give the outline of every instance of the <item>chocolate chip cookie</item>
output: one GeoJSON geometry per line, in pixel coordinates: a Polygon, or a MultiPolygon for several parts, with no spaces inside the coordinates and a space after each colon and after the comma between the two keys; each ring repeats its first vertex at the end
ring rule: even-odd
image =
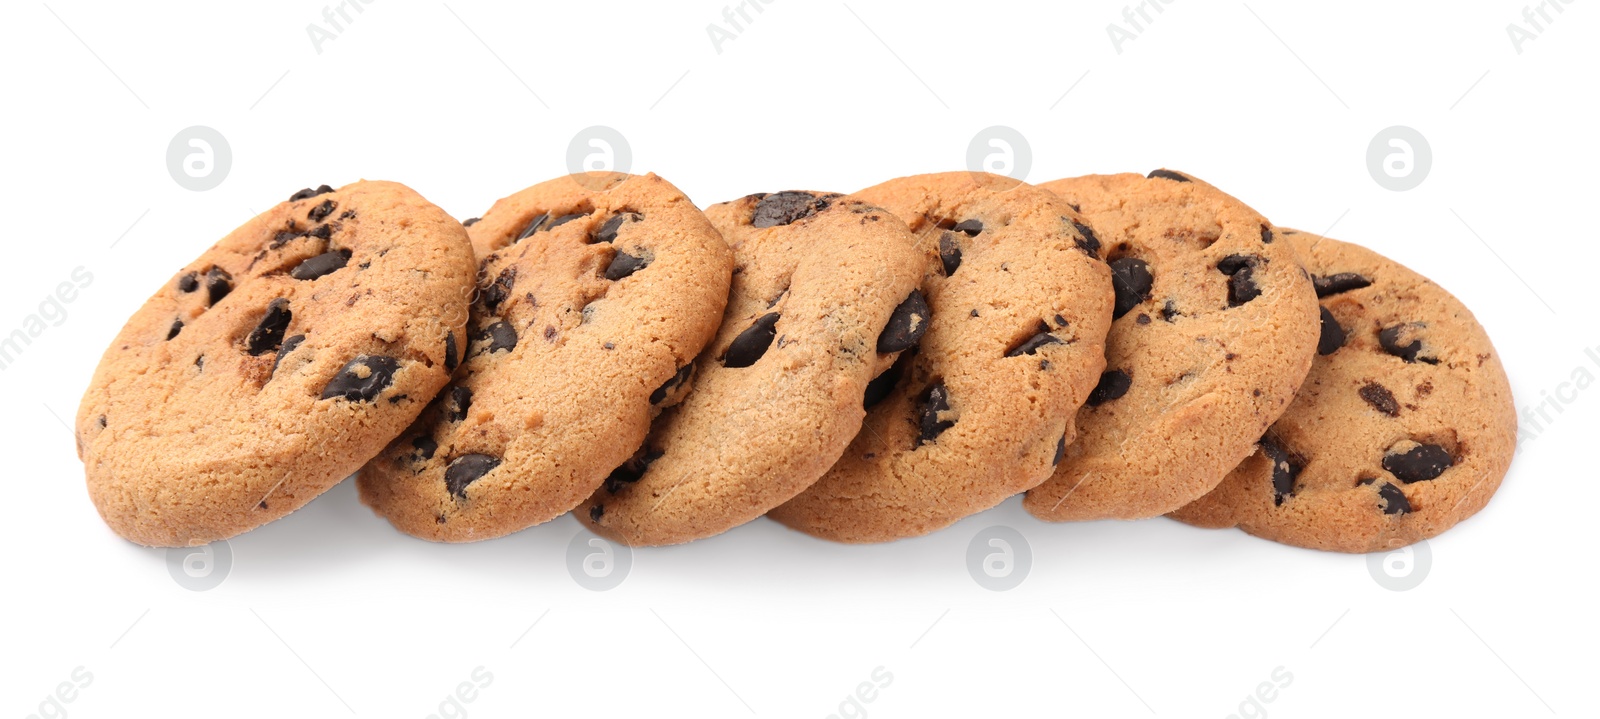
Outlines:
{"type": "Polygon", "coordinates": [[[359,483],[362,500],[403,532],[435,541],[471,541],[497,537],[552,519],[576,507],[639,448],[656,413],[682,396],[691,362],[716,330],[727,298],[733,255],[706,218],[678,189],[659,177],[616,174],[603,182],[563,177],[540,184],[500,200],[468,229],[481,266],[465,359],[456,377],[418,421],[362,470],[359,483]]]}
{"type": "Polygon", "coordinates": [[[929,311],[926,334],[865,389],[865,424],[836,464],[813,486],[768,515],[800,531],[840,542],[875,542],[926,534],[991,506],[1046,479],[1074,434],[1073,413],[1093,389],[1104,365],[1104,340],[1112,318],[1113,292],[1099,239],[1083,218],[1053,193],[976,173],[958,172],[901,178],[864,190],[855,196],[898,214],[918,237],[923,260],[921,293],[929,311]]]}
{"type": "Polygon", "coordinates": [[[810,486],[834,463],[861,427],[868,384],[906,350],[915,346],[928,327],[928,306],[918,289],[924,263],[905,224],[883,209],[839,194],[788,191],[754,195],[708,208],[706,214],[735,253],[734,279],[721,330],[693,367],[693,387],[682,402],[664,413],[637,456],[615,470],[579,514],[595,532],[631,545],[664,545],[710,536],[756,518],[810,486]]]}
{"type": "Polygon", "coordinates": [[[1386,551],[1437,535],[1483,508],[1500,484],[1515,449],[1516,415],[1507,378],[1488,336],[1469,310],[1440,286],[1395,262],[1362,247],[1291,230],[1277,230],[1278,238],[1296,248],[1313,278],[1322,307],[1322,339],[1311,372],[1288,409],[1260,441],[1258,449],[1209,494],[1170,515],[1182,521],[1204,527],[1238,527],[1254,535],[1295,546],[1345,552],[1386,551]]]}
{"type": "Polygon", "coordinates": [[[416,418],[459,362],[474,274],[472,250],[460,224],[408,188],[390,182],[358,182],[336,190],[326,185],[302,191],[234,231],[174,276],[134,314],[102,357],[76,416],[76,435],[91,498],[109,527],[132,542],[156,546],[198,545],[235,535],[293,512],[359,468],[416,418]]]}
{"type": "Polygon", "coordinates": [[[1133,174],[1073,178],[1042,184],[1079,208],[1101,234],[1116,286],[1115,320],[1107,343],[1107,367],[1078,417],[1080,439],[1069,448],[1051,480],[1029,492],[1023,505],[1033,515],[1049,521],[1146,518],[1172,511],[1205,494],[1250,453],[1264,429],[1283,412],[1310,367],[1320,328],[1313,286],[1288,244],[1277,238],[1267,220],[1241,202],[1186,174],[1160,169],[1145,177],[1133,174]]]}

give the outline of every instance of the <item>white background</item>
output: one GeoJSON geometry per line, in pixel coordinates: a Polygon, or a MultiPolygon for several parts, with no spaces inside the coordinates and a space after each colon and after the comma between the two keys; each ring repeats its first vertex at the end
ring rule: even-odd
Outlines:
{"type": "Polygon", "coordinates": [[[372,3],[316,49],[306,27],[329,29],[321,2],[189,3],[156,11],[139,2],[8,3],[0,16],[0,81],[7,271],[0,285],[0,335],[12,332],[80,265],[94,280],[4,371],[4,606],[0,621],[0,714],[28,716],[80,667],[93,678],[44,711],[73,716],[430,716],[480,666],[493,680],[446,710],[457,716],[829,716],[880,667],[892,680],[843,708],[844,716],[1593,716],[1595,439],[1600,393],[1561,384],[1600,367],[1583,350],[1600,347],[1593,297],[1597,253],[1591,210],[1600,172],[1595,133],[1597,20],[1591,3],[1567,4],[1536,32],[1522,17],[1523,2],[1173,2],[1136,31],[1123,17],[1124,0],[1034,4],[775,0],[718,49],[707,35],[726,2],[372,3]],[[404,181],[460,219],[525,186],[565,173],[568,141],[588,125],[612,126],[629,140],[635,171],[657,171],[704,205],[760,190],[853,190],[902,174],[965,168],[968,141],[991,124],[1016,128],[1031,144],[1030,180],[1168,166],[1193,173],[1244,199],[1278,223],[1366,244],[1435,279],[1471,306],[1497,344],[1524,415],[1520,453],[1502,490],[1483,513],[1426,545],[1432,561],[1413,590],[1387,590],[1364,557],[1317,553],[1168,521],[1042,525],[1011,502],[927,538],[869,547],[828,545],[761,520],[709,541],[634,554],[630,574],[610,592],[585,590],[568,571],[567,549],[580,527],[569,517],[490,543],[444,547],[401,536],[359,504],[349,480],[289,518],[232,540],[230,572],[210,591],[188,590],[168,572],[166,552],[128,545],[104,528],[88,501],[68,424],[103,347],[149,292],[227,231],[301,187],[367,178],[404,181]],[[1366,167],[1367,143],[1393,124],[1417,128],[1433,149],[1430,175],[1407,193],[1382,189],[1366,167]],[[218,188],[184,190],[166,169],[167,143],[193,124],[216,128],[230,143],[233,166],[218,188]],[[1033,557],[1020,587],[1002,593],[982,588],[967,571],[968,542],[994,524],[1020,531],[1033,557]],[[1241,707],[1281,667],[1293,680],[1241,707]],[[1135,35],[1117,50],[1106,30],[1113,23],[1135,35]],[[1507,33],[1513,22],[1530,33],[1518,52],[1507,33]]]}

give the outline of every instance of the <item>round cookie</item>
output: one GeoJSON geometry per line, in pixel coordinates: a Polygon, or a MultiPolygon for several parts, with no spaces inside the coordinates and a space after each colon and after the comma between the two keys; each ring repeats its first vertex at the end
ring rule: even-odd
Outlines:
{"type": "Polygon", "coordinates": [[[227,538],[289,514],[355,471],[408,425],[446,381],[457,363],[473,285],[474,261],[466,233],[456,221],[405,186],[387,182],[358,182],[344,187],[304,190],[235,230],[181,271],[134,314],[103,355],[76,416],[76,436],[91,498],[107,525],[130,541],[153,546],[192,546],[227,538]]]}
{"type": "Polygon", "coordinates": [[[1051,479],[1027,493],[1023,506],[1037,518],[1053,521],[1146,518],[1170,512],[1209,492],[1250,452],[1266,427],[1282,413],[1309,369],[1318,338],[1318,312],[1313,287],[1288,244],[1277,240],[1266,220],[1243,203],[1190,176],[1160,169],[1145,177],[1133,174],[1089,176],[1042,184],[1082,210],[1104,240],[1117,291],[1115,318],[1107,343],[1107,368],[1077,418],[1080,433],[1051,479]]]}
{"type": "Polygon", "coordinates": [[[927,329],[928,307],[918,291],[924,262],[906,225],[887,211],[842,195],[790,191],[753,195],[707,208],[706,214],[734,252],[736,270],[720,333],[696,362],[692,388],[682,402],[664,413],[637,456],[615,471],[579,514],[596,533],[633,546],[674,544],[710,536],[755,519],[810,486],[834,463],[861,427],[867,386],[927,329]]]}
{"type": "Polygon", "coordinates": [[[814,486],[768,514],[774,519],[797,530],[840,542],[877,542],[926,534],[993,505],[1044,480],[1074,434],[1073,413],[1089,394],[1104,366],[1104,339],[1110,325],[1114,291],[1093,230],[1063,200],[1038,188],[976,173],[958,172],[901,178],[864,190],[855,196],[896,213],[918,235],[924,263],[921,290],[932,313],[922,341],[868,387],[868,413],[862,429],[836,464],[814,486]]]}
{"type": "Polygon", "coordinates": [[[678,189],[656,175],[630,176],[619,173],[581,183],[567,176],[533,186],[499,201],[468,229],[480,260],[478,297],[473,307],[467,356],[455,379],[418,421],[362,470],[358,483],[363,501],[403,532],[434,541],[474,541],[501,536],[561,516],[593,493],[612,470],[630,458],[645,438],[654,415],[681,395],[682,373],[716,330],[726,300],[732,266],[731,253],[706,218],[678,189]]]}
{"type": "Polygon", "coordinates": [[[1287,410],[1261,440],[1258,451],[1237,467],[1215,490],[1169,516],[1200,527],[1239,527],[1250,534],[1300,547],[1347,552],[1386,551],[1437,535],[1483,508],[1500,484],[1515,450],[1516,415],[1507,378],[1488,336],[1467,308],[1437,284],[1381,255],[1356,245],[1285,229],[1276,234],[1296,249],[1313,279],[1322,304],[1322,339],[1311,372],[1287,410]]]}

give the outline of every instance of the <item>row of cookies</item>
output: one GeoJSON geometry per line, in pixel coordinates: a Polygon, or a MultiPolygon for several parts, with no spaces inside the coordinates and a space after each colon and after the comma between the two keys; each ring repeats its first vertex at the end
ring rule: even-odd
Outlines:
{"type": "Polygon", "coordinates": [[[766,514],[799,531],[850,543],[923,535],[1027,490],[1026,508],[1045,520],[1172,516],[1203,526],[1232,526],[1300,546],[1363,552],[1434,535],[1484,505],[1509,461],[1509,392],[1486,337],[1455,299],[1411,272],[1361,249],[1274,227],[1247,206],[1186,174],[1079,177],[1037,187],[970,172],[902,178],[850,195],[793,191],[750,196],[701,210],[655,175],[560,178],[514,194],[461,226],[399,184],[366,182],[302,192],[233,233],[181,272],[137,313],[104,356],[78,415],[79,448],[97,509],[118,534],[148,545],[198,544],[232,535],[291,512],[360,466],[361,499],[407,534],[448,542],[501,536],[574,510],[595,532],[634,545],[672,544],[712,535],[766,514]],[[1480,423],[1462,422],[1462,394],[1478,392],[1480,423]]]}

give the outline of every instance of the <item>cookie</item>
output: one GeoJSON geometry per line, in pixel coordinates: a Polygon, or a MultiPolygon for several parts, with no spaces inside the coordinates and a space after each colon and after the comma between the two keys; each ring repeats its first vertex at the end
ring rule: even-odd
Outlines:
{"type": "Polygon", "coordinates": [[[358,182],[335,190],[327,186],[302,191],[238,228],[180,271],[133,315],[102,357],[76,416],[76,435],[91,498],[109,527],[130,541],[153,546],[192,546],[230,537],[288,514],[352,473],[409,425],[446,381],[461,356],[475,265],[466,233],[456,221],[405,186],[387,182],[358,182]]]}
{"type": "Polygon", "coordinates": [[[924,262],[906,225],[883,209],[839,194],[788,191],[753,195],[707,208],[706,213],[734,252],[736,270],[719,334],[695,364],[691,389],[681,403],[663,413],[639,454],[614,472],[578,515],[598,534],[633,546],[675,544],[713,535],[756,518],[810,486],[834,463],[861,427],[867,385],[927,330],[928,308],[918,289],[924,262]]]}
{"type": "Polygon", "coordinates": [[[466,357],[456,377],[419,420],[364,468],[358,482],[362,500],[403,532],[429,540],[457,542],[493,538],[550,520],[573,509],[597,489],[610,472],[635,454],[659,409],[680,397],[685,369],[716,331],[726,299],[732,268],[731,253],[703,214],[676,188],[659,177],[616,174],[604,180],[563,177],[537,185],[500,200],[468,229],[481,266],[466,357]]]}
{"type": "Polygon", "coordinates": [[[1243,203],[1190,176],[1159,169],[1146,177],[1130,174],[1073,178],[1042,184],[1080,209],[1101,234],[1116,286],[1115,319],[1107,343],[1107,368],[1077,418],[1080,433],[1051,479],[1028,493],[1023,506],[1035,516],[1050,521],[1145,518],[1170,512],[1207,493],[1252,450],[1265,428],[1283,412],[1309,369],[1319,334],[1318,310],[1312,284],[1289,245],[1276,237],[1265,219],[1243,203]]]}
{"type": "Polygon", "coordinates": [[[1075,433],[1073,415],[1100,377],[1113,302],[1110,274],[1094,230],[1062,200],[1038,188],[976,173],[958,172],[901,178],[864,190],[855,196],[898,214],[918,237],[923,261],[921,290],[930,312],[926,334],[867,387],[865,424],[837,463],[813,487],[769,513],[774,520],[812,535],[843,542],[876,542],[926,534],[993,505],[1046,479],[1075,433]]]}
{"type": "Polygon", "coordinates": [[[1294,246],[1313,277],[1322,308],[1322,340],[1310,374],[1289,407],[1260,441],[1258,449],[1209,494],[1170,515],[1182,521],[1204,527],[1238,527],[1251,534],[1293,546],[1345,552],[1386,551],[1435,536],[1482,509],[1501,483],[1515,449],[1516,415],[1507,378],[1489,338],[1468,309],[1440,286],[1391,260],[1362,247],[1292,230],[1277,230],[1279,240],[1294,246]]]}

